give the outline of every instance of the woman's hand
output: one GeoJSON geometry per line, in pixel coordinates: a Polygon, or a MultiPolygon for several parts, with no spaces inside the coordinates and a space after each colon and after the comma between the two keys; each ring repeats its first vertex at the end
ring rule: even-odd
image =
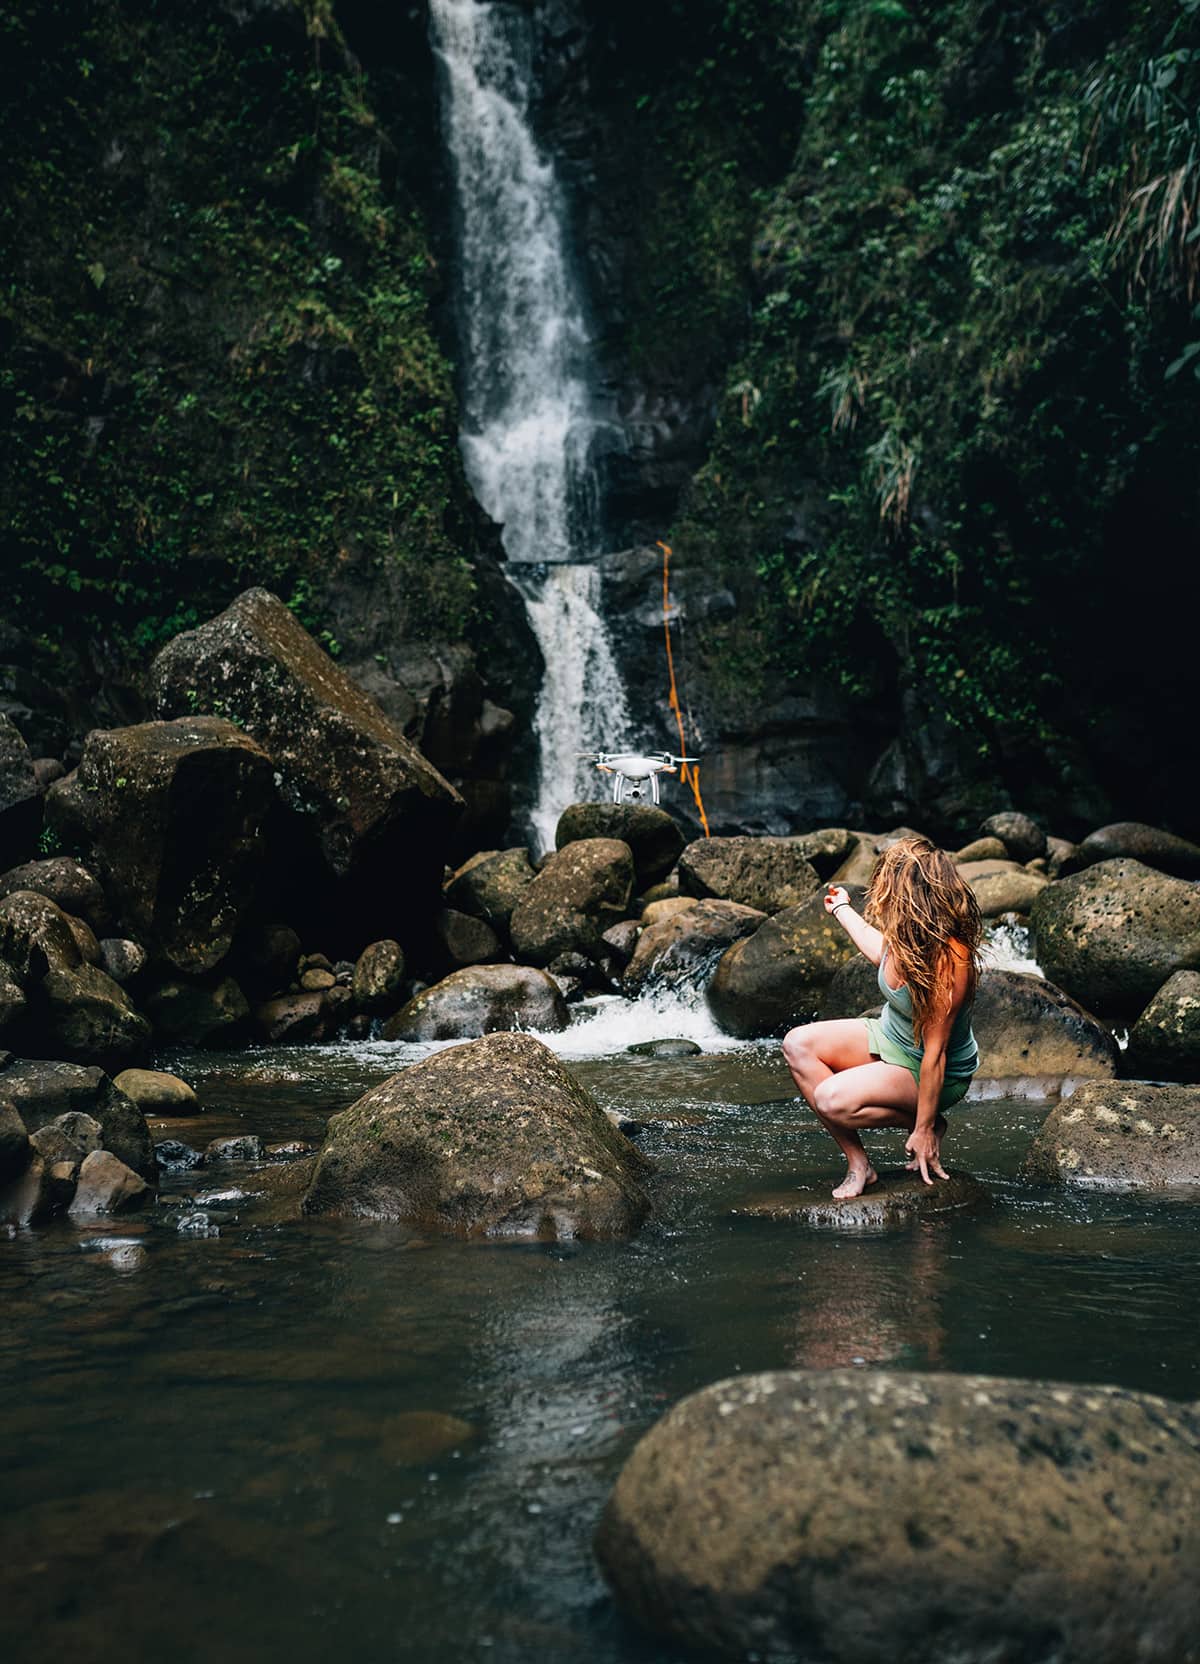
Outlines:
{"type": "Polygon", "coordinates": [[[845,888],[829,884],[827,888],[827,892],[824,898],[825,911],[832,914],[835,908],[841,905],[850,903],[850,898],[845,888]]]}
{"type": "Polygon", "coordinates": [[[933,1127],[917,1128],[911,1133],[906,1141],[905,1150],[913,1159],[909,1165],[911,1170],[919,1170],[924,1183],[931,1184],[930,1169],[941,1179],[949,1178],[940,1161],[940,1141],[933,1127]]]}

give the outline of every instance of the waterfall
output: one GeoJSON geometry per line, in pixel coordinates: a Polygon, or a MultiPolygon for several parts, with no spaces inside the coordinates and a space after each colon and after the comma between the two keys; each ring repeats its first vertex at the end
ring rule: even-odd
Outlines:
{"type": "Polygon", "coordinates": [[[597,793],[598,776],[580,772],[575,752],[595,746],[619,747],[631,737],[624,692],[598,608],[597,574],[586,562],[598,552],[599,508],[594,460],[600,447],[613,444],[613,429],[596,414],[585,307],[567,255],[565,201],[552,162],[538,150],[528,118],[532,66],[532,19],[522,8],[473,0],[430,0],[431,36],[441,68],[443,125],[455,180],[460,271],[457,288],[461,344],[462,451],[468,478],[482,506],[501,526],[505,550],[547,665],[536,720],[540,759],[537,803],[530,818],[543,847],[551,847],[558,814],[568,801],[597,793]]]}

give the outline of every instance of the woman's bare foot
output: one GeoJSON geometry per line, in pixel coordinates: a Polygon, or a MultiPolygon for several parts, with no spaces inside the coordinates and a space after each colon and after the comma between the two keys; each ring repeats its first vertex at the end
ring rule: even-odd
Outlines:
{"type": "Polygon", "coordinates": [[[868,1165],[862,1168],[851,1168],[845,1180],[831,1192],[834,1199],[848,1199],[860,1196],[868,1186],[877,1182],[877,1175],[874,1169],[868,1165]]]}
{"type": "MultiPolygon", "coordinates": [[[[934,1128],[934,1134],[937,1145],[934,1159],[940,1163],[940,1144],[947,1128],[947,1121],[943,1115],[939,1114],[935,1119],[934,1128]]],[[[906,1164],[906,1170],[913,1172],[919,1171],[920,1165],[918,1158],[914,1158],[906,1164]]]]}

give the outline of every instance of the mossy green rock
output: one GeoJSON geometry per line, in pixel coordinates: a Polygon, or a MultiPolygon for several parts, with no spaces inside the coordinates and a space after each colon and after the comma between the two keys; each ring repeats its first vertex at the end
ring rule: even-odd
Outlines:
{"type": "Polygon", "coordinates": [[[835,1370],[750,1374],[714,1384],[678,1403],[640,1440],[618,1478],[595,1538],[599,1564],[624,1612],[662,1637],[732,1658],[820,1659],[823,1664],[952,1664],[956,1661],[1054,1660],[1061,1664],[1182,1664],[1197,1657],[1194,1569],[1200,1558],[1200,1416],[1195,1408],[1110,1386],[1081,1386],[967,1375],[835,1370]]]}
{"type": "Polygon", "coordinates": [[[556,1238],[609,1238],[630,1235],[650,1213],[650,1203],[644,1187],[649,1165],[546,1046],[526,1034],[496,1034],[444,1051],[388,1079],[330,1121],[304,1203],[305,1211],[407,1221],[417,1227],[466,1235],[556,1238]]]}
{"type": "Polygon", "coordinates": [[[1176,971],[1158,991],[1137,1020],[1130,1032],[1123,1072],[1128,1075],[1185,1082],[1200,1082],[1200,971],[1176,971]]]}

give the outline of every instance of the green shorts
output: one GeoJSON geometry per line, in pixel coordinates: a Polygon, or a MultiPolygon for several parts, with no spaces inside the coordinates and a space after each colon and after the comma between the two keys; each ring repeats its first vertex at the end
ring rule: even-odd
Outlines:
{"type": "MultiPolygon", "coordinates": [[[[883,1031],[880,1019],[869,1017],[863,1019],[868,1031],[868,1046],[872,1055],[887,1063],[907,1068],[919,1085],[920,1073],[920,1064],[887,1038],[883,1031]]],[[[941,1112],[960,1102],[966,1096],[974,1076],[946,1077],[938,1101],[937,1111],[941,1112]]]]}

